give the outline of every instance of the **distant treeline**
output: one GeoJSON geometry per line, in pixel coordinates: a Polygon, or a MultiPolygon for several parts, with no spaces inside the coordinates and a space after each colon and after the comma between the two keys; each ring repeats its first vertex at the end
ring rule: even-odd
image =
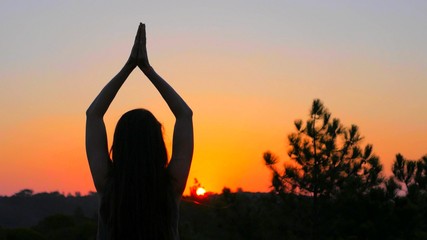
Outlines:
{"type": "MultiPolygon", "coordinates": [[[[312,197],[290,194],[232,192],[225,187],[223,193],[218,195],[211,195],[202,200],[191,197],[184,197],[181,205],[180,232],[182,240],[234,239],[360,239],[427,239],[427,194],[420,194],[416,196],[388,196],[385,190],[375,189],[368,193],[355,196],[343,195],[334,199],[320,198],[316,232],[316,236],[312,235],[313,216],[312,197]]],[[[94,193],[87,196],[64,196],[56,192],[30,195],[28,189],[9,197],[0,197],[0,240],[23,239],[65,239],[96,239],[97,197],[94,193]]]]}
{"type": "Polygon", "coordinates": [[[86,196],[82,196],[79,194],[65,196],[58,192],[45,192],[34,194],[32,190],[28,189],[25,189],[11,196],[0,196],[0,226],[9,228],[24,227],[30,227],[36,225],[41,220],[49,216],[57,214],[74,215],[80,215],[92,218],[96,218],[97,214],[98,198],[96,193],[90,193],[86,196]]]}

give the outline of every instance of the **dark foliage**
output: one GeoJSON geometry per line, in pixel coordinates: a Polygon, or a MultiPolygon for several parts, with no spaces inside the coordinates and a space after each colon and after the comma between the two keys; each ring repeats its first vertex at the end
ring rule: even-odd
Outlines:
{"type": "Polygon", "coordinates": [[[78,211],[84,216],[92,218],[97,215],[97,205],[98,207],[97,196],[94,192],[86,196],[82,196],[78,193],[74,196],[65,196],[57,192],[45,193],[47,192],[33,194],[32,190],[25,189],[12,196],[6,196],[0,197],[0,226],[7,227],[28,227],[36,225],[43,218],[56,214],[74,215],[78,211]]]}
{"type": "MultiPolygon", "coordinates": [[[[182,240],[237,239],[312,239],[310,229],[312,222],[312,197],[287,193],[258,193],[232,192],[225,188],[221,195],[211,195],[202,203],[196,201],[190,197],[185,197],[181,203],[180,234],[182,240]]],[[[398,196],[390,197],[385,188],[376,188],[366,193],[357,195],[351,194],[343,194],[338,198],[333,199],[323,197],[319,199],[319,224],[316,239],[390,239],[395,240],[402,239],[427,239],[427,194],[421,193],[415,199],[408,196],[398,196]]],[[[20,240],[33,239],[38,240],[63,239],[67,240],[82,239],[95,239],[96,231],[96,216],[88,217],[84,216],[83,211],[77,209],[71,214],[56,214],[39,219],[37,224],[27,228],[0,227],[0,240],[20,240]]],[[[59,201],[65,196],[58,196],[59,201]]]]}

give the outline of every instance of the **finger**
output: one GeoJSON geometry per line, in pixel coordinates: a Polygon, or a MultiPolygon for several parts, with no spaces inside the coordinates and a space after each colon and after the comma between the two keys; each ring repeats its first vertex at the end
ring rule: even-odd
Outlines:
{"type": "Polygon", "coordinates": [[[143,56],[143,51],[145,47],[145,46],[141,40],[138,45],[138,55],[139,57],[143,56]]]}
{"type": "Polygon", "coordinates": [[[139,42],[141,37],[141,23],[138,28],[137,33],[135,39],[135,43],[139,42]]]}
{"type": "Polygon", "coordinates": [[[146,40],[146,33],[145,24],[140,23],[141,28],[140,43],[144,44],[145,46],[146,40]]]}

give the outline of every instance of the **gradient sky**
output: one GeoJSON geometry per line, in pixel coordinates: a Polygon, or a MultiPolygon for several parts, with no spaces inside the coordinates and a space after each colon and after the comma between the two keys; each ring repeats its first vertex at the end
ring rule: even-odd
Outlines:
{"type": "MultiPolygon", "coordinates": [[[[279,155],[282,162],[287,159],[287,135],[293,131],[293,120],[301,118],[306,120],[313,98],[320,98],[335,117],[340,118],[344,125],[357,124],[365,139],[363,144],[372,143],[384,166],[385,174],[389,174],[394,155],[399,152],[411,159],[418,159],[427,152],[427,1],[373,1],[369,0],[349,1],[175,1],[150,3],[118,1],[0,1],[0,195],[10,195],[24,188],[30,188],[36,191],[87,192],[94,189],[85,155],[84,144],[85,110],[102,88],[120,69],[128,57],[139,22],[146,22],[149,59],[152,65],[183,97],[194,110],[195,138],[195,152],[187,189],[196,177],[208,191],[220,192],[225,185],[233,190],[239,187],[246,191],[268,191],[270,184],[270,173],[263,164],[262,153],[269,149],[279,155]]],[[[141,73],[134,71],[111,106],[105,118],[109,137],[122,113],[132,108],[141,107],[150,109],[164,125],[167,144],[170,146],[174,119],[161,97],[141,73]]]]}

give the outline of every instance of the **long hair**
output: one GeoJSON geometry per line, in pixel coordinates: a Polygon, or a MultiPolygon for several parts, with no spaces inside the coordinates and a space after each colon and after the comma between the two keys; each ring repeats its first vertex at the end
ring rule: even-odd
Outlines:
{"type": "Polygon", "coordinates": [[[168,159],[162,131],[162,127],[152,113],[144,109],[135,109],[124,114],[120,119],[116,127],[111,151],[112,155],[112,167],[101,204],[100,215],[107,227],[109,240],[128,239],[172,239],[171,220],[171,202],[170,179],[166,169],[168,159]]]}

